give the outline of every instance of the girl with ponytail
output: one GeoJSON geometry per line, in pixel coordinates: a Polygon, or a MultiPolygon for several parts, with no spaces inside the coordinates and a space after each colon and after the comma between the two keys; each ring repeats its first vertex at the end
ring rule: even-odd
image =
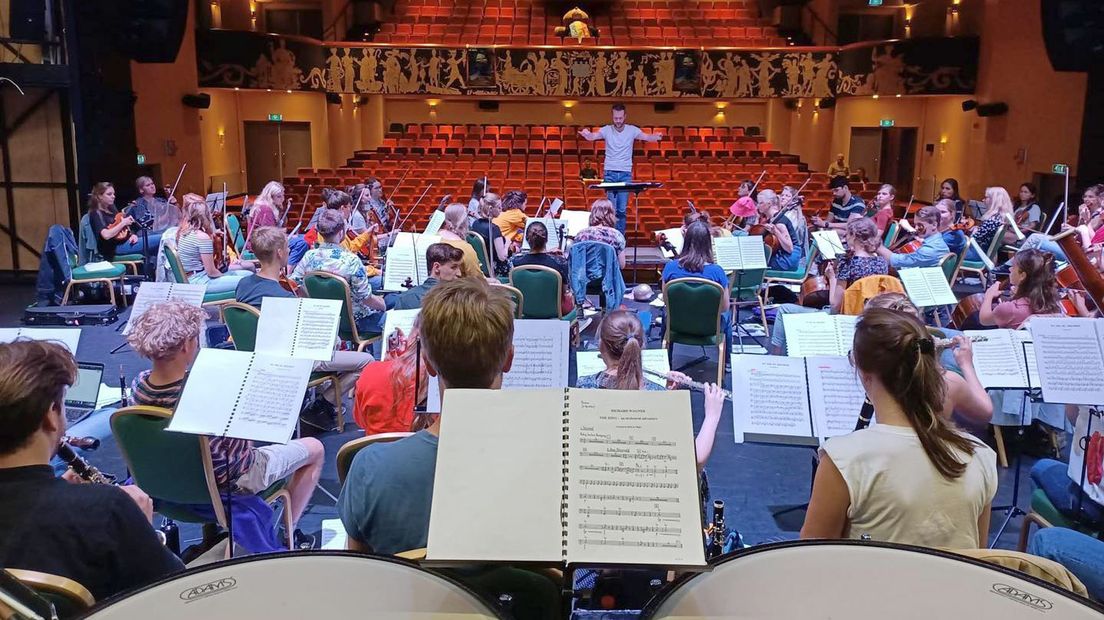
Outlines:
{"type": "MultiPolygon", "coordinates": [[[[691,380],[688,376],[679,372],[668,372],[668,385],[664,386],[644,378],[642,352],[646,343],[645,330],[635,314],[624,310],[618,310],[609,313],[602,321],[598,329],[600,357],[607,368],[596,374],[579,377],[576,383],[577,388],[657,391],[678,388],[679,382],[691,380]]],[[[695,442],[698,467],[702,468],[710,455],[725,399],[721,388],[713,384],[706,384],[704,389],[705,395],[704,420],[695,442]]]]}
{"type": "Polygon", "coordinates": [[[1008,279],[1014,288],[1011,300],[999,302],[994,307],[993,302],[1000,294],[1000,283],[995,283],[985,292],[984,299],[978,314],[978,321],[983,325],[1001,328],[1018,329],[1030,316],[1038,314],[1061,315],[1062,311],[1058,301],[1058,294],[1053,255],[1036,249],[1027,249],[1019,252],[1013,257],[1008,279]]]}
{"type": "Polygon", "coordinates": [[[903,312],[882,308],[867,308],[857,324],[851,358],[874,409],[876,424],[866,429],[828,440],[823,446],[805,522],[801,532],[802,538],[858,538],[865,534],[876,540],[950,549],[983,547],[987,542],[991,502],[997,487],[996,455],[986,445],[959,430],[942,414],[946,387],[934,342],[919,319],[903,312]]]}

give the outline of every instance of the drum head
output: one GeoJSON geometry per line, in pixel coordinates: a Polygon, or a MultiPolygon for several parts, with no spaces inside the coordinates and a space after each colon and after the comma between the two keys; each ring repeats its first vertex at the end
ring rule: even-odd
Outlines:
{"type": "Polygon", "coordinates": [[[427,571],[409,562],[391,557],[361,555],[342,552],[316,552],[312,551],[255,556],[213,564],[169,578],[134,592],[99,603],[83,617],[100,619],[115,618],[155,618],[159,620],[193,620],[197,618],[263,618],[271,620],[315,618],[397,618],[449,616],[477,619],[501,618],[500,614],[463,585],[447,577],[427,571]]]}
{"type": "Polygon", "coordinates": [[[859,541],[802,541],[759,546],[724,557],[711,572],[694,575],[672,584],[649,603],[642,617],[651,619],[684,618],[754,618],[758,620],[806,618],[845,618],[849,620],[929,620],[936,618],[1058,619],[1099,618],[1104,608],[1044,582],[1010,570],[968,558],[926,548],[859,541]]]}

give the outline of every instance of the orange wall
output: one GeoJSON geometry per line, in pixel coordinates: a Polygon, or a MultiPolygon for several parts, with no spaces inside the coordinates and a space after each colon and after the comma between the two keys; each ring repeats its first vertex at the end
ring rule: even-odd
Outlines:
{"type": "MultiPolygon", "coordinates": [[[[132,84],[137,96],[135,107],[135,123],[138,151],[145,156],[147,164],[160,164],[162,181],[171,185],[185,162],[188,166],[182,178],[177,194],[190,191],[204,193],[207,187],[199,135],[199,117],[201,110],[184,106],[181,101],[182,95],[198,93],[194,25],[194,3],[189,3],[188,22],[182,44],[174,63],[131,63],[132,84]]],[[[120,183],[130,184],[132,180],[118,179],[120,183]]],[[[128,195],[134,187],[128,187],[128,195]]]]}

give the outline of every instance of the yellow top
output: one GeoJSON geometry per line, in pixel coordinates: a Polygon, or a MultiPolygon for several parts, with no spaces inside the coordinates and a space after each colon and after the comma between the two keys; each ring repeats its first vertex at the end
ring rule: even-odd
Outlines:
{"type": "Polygon", "coordinates": [[[511,209],[502,212],[499,216],[495,217],[492,221],[499,227],[502,234],[508,241],[520,242],[525,228],[527,217],[521,209],[511,209]]]}
{"type": "Polygon", "coordinates": [[[484,277],[478,258],[473,247],[467,241],[461,240],[442,239],[441,242],[448,244],[461,250],[464,255],[461,262],[461,273],[463,277],[484,277]]]}

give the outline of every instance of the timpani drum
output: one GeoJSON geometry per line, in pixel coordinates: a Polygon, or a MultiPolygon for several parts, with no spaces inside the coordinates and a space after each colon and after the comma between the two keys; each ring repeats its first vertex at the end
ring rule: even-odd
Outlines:
{"type": "Polygon", "coordinates": [[[471,590],[451,578],[425,570],[410,562],[392,557],[336,552],[306,551],[255,556],[215,563],[182,573],[129,593],[108,599],[92,608],[81,618],[109,619],[113,618],[171,620],[206,618],[263,618],[267,620],[350,618],[462,618],[470,620],[502,618],[500,613],[471,590]]]}
{"type": "Polygon", "coordinates": [[[941,618],[993,618],[1002,620],[1101,619],[1104,607],[1025,574],[962,556],[926,548],[864,541],[799,541],[758,546],[721,557],[710,572],[689,575],[669,585],[648,604],[641,618],[650,620],[684,618],[754,618],[758,620],[824,618],[855,620],[929,620],[941,618]]]}

